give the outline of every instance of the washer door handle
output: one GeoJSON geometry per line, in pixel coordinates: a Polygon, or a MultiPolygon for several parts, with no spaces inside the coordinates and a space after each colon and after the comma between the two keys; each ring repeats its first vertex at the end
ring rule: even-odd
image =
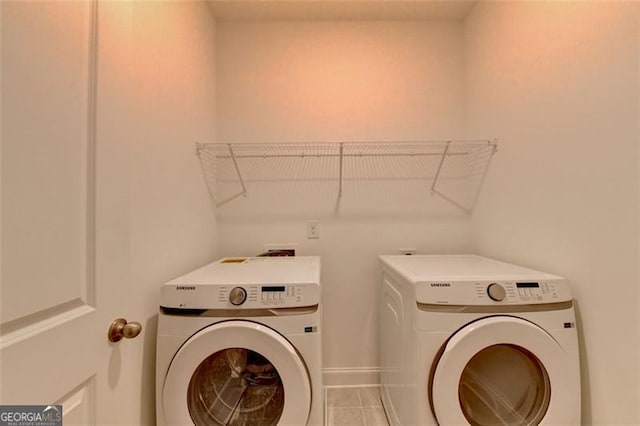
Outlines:
{"type": "Polygon", "coordinates": [[[123,337],[130,339],[137,337],[140,333],[142,329],[142,325],[138,322],[127,322],[127,320],[123,318],[116,318],[111,324],[108,330],[108,338],[110,342],[116,342],[120,341],[123,337]]]}

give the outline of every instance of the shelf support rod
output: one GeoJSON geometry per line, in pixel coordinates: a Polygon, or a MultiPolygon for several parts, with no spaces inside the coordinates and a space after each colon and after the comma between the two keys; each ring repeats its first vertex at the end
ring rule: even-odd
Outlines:
{"type": "MultiPolygon", "coordinates": [[[[223,200],[219,201],[215,197],[211,186],[207,180],[207,175],[206,170],[205,163],[202,156],[202,152],[207,150],[207,144],[196,143],[196,155],[200,158],[200,163],[208,193],[209,193],[210,199],[215,207],[219,207],[236,198],[242,195],[246,195],[246,191],[243,180],[240,174],[239,169],[234,158],[234,165],[239,178],[241,183],[242,191],[223,200]]],[[[233,152],[229,144],[229,149],[232,154],[230,158],[233,158],[233,152]]]]}
{"type": "Polygon", "coordinates": [[[435,194],[439,196],[456,207],[457,207],[469,214],[471,213],[471,210],[462,205],[449,197],[445,195],[436,189],[436,187],[443,165],[448,153],[450,147],[451,141],[447,141],[446,145],[439,163],[431,188],[432,195],[435,194]]]}
{"type": "Polygon", "coordinates": [[[213,205],[213,207],[217,207],[218,205],[214,196],[211,186],[207,180],[207,170],[205,166],[205,163],[203,159],[202,152],[206,150],[206,145],[204,144],[197,143],[196,146],[197,147],[196,151],[196,155],[198,156],[203,176],[210,199],[213,205]]]}
{"type": "Polygon", "coordinates": [[[482,176],[478,185],[478,189],[475,194],[473,201],[469,210],[473,210],[476,204],[478,199],[489,169],[492,159],[494,155],[497,151],[497,139],[493,139],[495,140],[488,142],[491,150],[483,171],[482,176]]]}
{"type": "Polygon", "coordinates": [[[438,193],[438,195],[440,195],[436,189],[435,189],[445,160],[450,146],[451,141],[447,141],[446,144],[445,148],[443,152],[435,175],[434,180],[431,186],[431,192],[434,193],[438,193]]]}
{"type": "Polygon", "coordinates": [[[231,143],[227,144],[233,164],[240,182],[240,183],[242,190],[240,194],[238,195],[244,195],[247,193],[245,184],[241,173],[237,162],[235,154],[232,147],[231,143]]]}
{"type": "Polygon", "coordinates": [[[343,171],[344,143],[340,141],[339,146],[339,180],[338,199],[340,199],[341,198],[343,189],[343,171]]]}
{"type": "Polygon", "coordinates": [[[466,207],[447,196],[437,190],[434,189],[431,191],[456,207],[462,210],[468,214],[471,214],[472,210],[472,209],[466,207]]]}

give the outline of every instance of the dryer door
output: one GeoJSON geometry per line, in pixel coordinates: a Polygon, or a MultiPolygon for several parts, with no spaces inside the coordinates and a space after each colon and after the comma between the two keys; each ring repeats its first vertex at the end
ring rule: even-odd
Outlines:
{"type": "Polygon", "coordinates": [[[311,389],[309,375],[304,363],[296,349],[281,335],[266,326],[248,321],[226,321],[208,327],[195,334],[182,345],[170,364],[163,388],[163,407],[167,424],[226,425],[258,424],[263,425],[287,424],[304,425],[308,420],[311,402],[311,389]]]}
{"type": "Polygon", "coordinates": [[[576,368],[569,363],[578,362],[570,358],[560,345],[545,330],[526,320],[505,316],[485,318],[469,324],[458,331],[448,340],[432,373],[430,395],[432,408],[439,424],[506,425],[536,425],[540,423],[570,423],[562,420],[563,404],[562,399],[575,394],[573,372],[576,368]]]}

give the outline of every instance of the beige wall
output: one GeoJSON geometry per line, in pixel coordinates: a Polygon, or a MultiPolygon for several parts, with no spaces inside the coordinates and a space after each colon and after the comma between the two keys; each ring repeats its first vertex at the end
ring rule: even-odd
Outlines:
{"type": "Polygon", "coordinates": [[[208,199],[195,149],[196,142],[213,139],[215,131],[215,22],[204,2],[133,2],[133,36],[132,75],[134,92],[129,95],[135,119],[130,120],[131,185],[130,189],[132,244],[132,262],[134,266],[134,283],[149,285],[146,292],[136,294],[149,312],[156,312],[158,284],[211,260],[215,250],[215,218],[208,199]]]}
{"type": "MultiPolygon", "coordinates": [[[[469,219],[440,205],[418,215],[375,215],[366,210],[287,213],[287,205],[272,206],[268,217],[248,208],[245,199],[217,210],[219,255],[251,255],[263,250],[265,243],[296,242],[299,254],[320,254],[323,258],[325,365],[332,380],[374,380],[377,363],[377,255],[409,246],[424,252],[478,252],[570,277],[578,303],[581,331],[585,422],[606,423],[637,422],[638,339],[637,303],[638,262],[637,133],[637,36],[624,5],[545,3],[514,4],[501,2],[479,4],[464,24],[413,22],[280,22],[266,23],[218,22],[214,51],[196,33],[208,40],[215,36],[209,22],[191,33],[183,25],[197,6],[143,5],[135,7],[134,22],[140,93],[136,95],[139,117],[132,152],[132,260],[141,290],[139,303],[155,311],[156,282],[208,260],[213,239],[194,237],[204,246],[176,258],[169,247],[176,239],[185,245],[204,226],[214,226],[202,204],[195,219],[189,209],[165,211],[176,198],[193,196],[193,202],[202,203],[202,187],[190,195],[172,185],[186,176],[165,176],[156,166],[191,149],[193,140],[245,141],[345,140],[439,138],[458,137],[466,114],[468,137],[499,137],[500,146],[471,226],[469,219]],[[214,88],[205,76],[215,53],[217,97],[196,96],[214,88]],[[320,219],[320,240],[305,239],[305,220],[320,219]],[[174,118],[190,103],[179,94],[190,93],[195,108],[181,117],[192,126],[174,118]],[[217,116],[217,130],[208,127],[210,114],[217,116]],[[188,132],[196,127],[203,131],[188,138],[188,132]],[[611,359],[611,348],[617,348],[616,362],[611,359]]],[[[148,383],[150,371],[141,381],[148,383]]]]}
{"type": "Polygon", "coordinates": [[[106,2],[100,4],[98,111],[98,167],[119,167],[118,179],[113,179],[98,196],[98,217],[117,217],[102,233],[122,246],[118,249],[111,246],[104,247],[110,258],[98,254],[98,267],[107,268],[112,279],[124,280],[128,284],[118,314],[132,321],[140,321],[143,326],[143,335],[134,341],[125,341],[114,347],[109,363],[109,384],[98,395],[98,409],[111,411],[98,416],[118,424],[155,424],[155,338],[160,287],[163,282],[189,271],[216,258],[216,222],[206,192],[195,150],[195,143],[215,137],[215,22],[205,2],[106,2]],[[128,401],[117,410],[110,409],[110,400],[128,401]],[[125,211],[109,212],[112,204],[125,207],[125,211]],[[113,389],[128,395],[109,395],[113,389]]]}
{"type": "Polygon", "coordinates": [[[433,139],[454,137],[460,121],[459,108],[462,101],[462,59],[460,23],[428,23],[424,21],[296,21],[264,22],[219,22],[217,43],[218,83],[218,141],[248,141],[399,140],[426,137],[433,139]]]}
{"type": "MultiPolygon", "coordinates": [[[[415,21],[290,21],[286,22],[217,22],[217,142],[223,142],[381,140],[433,139],[455,137],[462,130],[463,84],[463,58],[461,23],[415,21]]],[[[336,212],[334,199],[317,200],[321,193],[310,184],[308,192],[293,200],[280,199],[286,189],[269,199],[262,193],[251,193],[218,209],[220,255],[253,255],[262,252],[265,243],[298,243],[298,254],[322,255],[324,318],[323,341],[327,383],[378,381],[377,328],[378,254],[398,253],[400,247],[415,247],[421,252],[467,252],[470,246],[469,218],[440,200],[430,197],[428,188],[410,195],[411,200],[393,204],[373,191],[348,189],[336,212]],[[305,222],[310,219],[320,220],[320,240],[307,240],[305,222]],[[261,206],[253,202],[258,197],[267,198],[261,206]]]]}
{"type": "Polygon", "coordinates": [[[466,102],[469,134],[491,133],[500,139],[500,150],[493,163],[473,219],[473,237],[476,250],[480,253],[558,274],[570,279],[577,304],[582,362],[583,422],[605,424],[638,423],[638,314],[638,60],[637,5],[632,3],[586,2],[483,2],[476,6],[465,23],[466,79],[466,102]]]}
{"type": "Polygon", "coordinates": [[[98,179],[101,154],[123,169],[110,194],[127,212],[111,212],[118,222],[100,231],[126,234],[119,259],[98,259],[97,267],[115,267],[112,279],[126,280],[133,296],[122,304],[122,315],[145,324],[144,343],[128,346],[121,376],[131,375],[130,404],[113,414],[119,423],[153,423],[154,323],[160,283],[222,255],[253,255],[263,250],[265,243],[296,243],[299,254],[319,254],[323,258],[324,359],[329,379],[339,382],[377,381],[377,255],[413,246],[423,253],[476,252],[566,276],[573,283],[580,322],[585,423],[638,423],[639,377],[639,222],[639,47],[637,6],[632,3],[578,2],[485,2],[478,4],[464,23],[415,21],[227,22],[215,23],[204,2],[132,2],[121,22],[115,4],[101,3],[100,28],[98,83],[98,179]],[[464,129],[469,137],[497,137],[501,143],[472,219],[424,192],[425,204],[408,213],[409,203],[381,213],[368,206],[385,204],[373,194],[360,194],[363,209],[351,199],[337,212],[331,208],[291,213],[291,205],[273,203],[267,216],[252,206],[250,197],[218,209],[218,224],[212,214],[193,147],[196,141],[262,141],[431,139],[460,137],[464,129]],[[306,240],[305,221],[320,219],[320,240],[306,240]]]}

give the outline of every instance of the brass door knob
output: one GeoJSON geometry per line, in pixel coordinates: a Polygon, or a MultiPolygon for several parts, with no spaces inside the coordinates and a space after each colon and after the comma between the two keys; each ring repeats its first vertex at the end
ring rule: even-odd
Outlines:
{"type": "Polygon", "coordinates": [[[123,337],[129,339],[134,338],[140,334],[142,327],[140,323],[136,322],[127,322],[127,320],[123,318],[118,318],[113,321],[110,326],[108,332],[108,337],[109,341],[114,342],[120,341],[123,337]]]}

